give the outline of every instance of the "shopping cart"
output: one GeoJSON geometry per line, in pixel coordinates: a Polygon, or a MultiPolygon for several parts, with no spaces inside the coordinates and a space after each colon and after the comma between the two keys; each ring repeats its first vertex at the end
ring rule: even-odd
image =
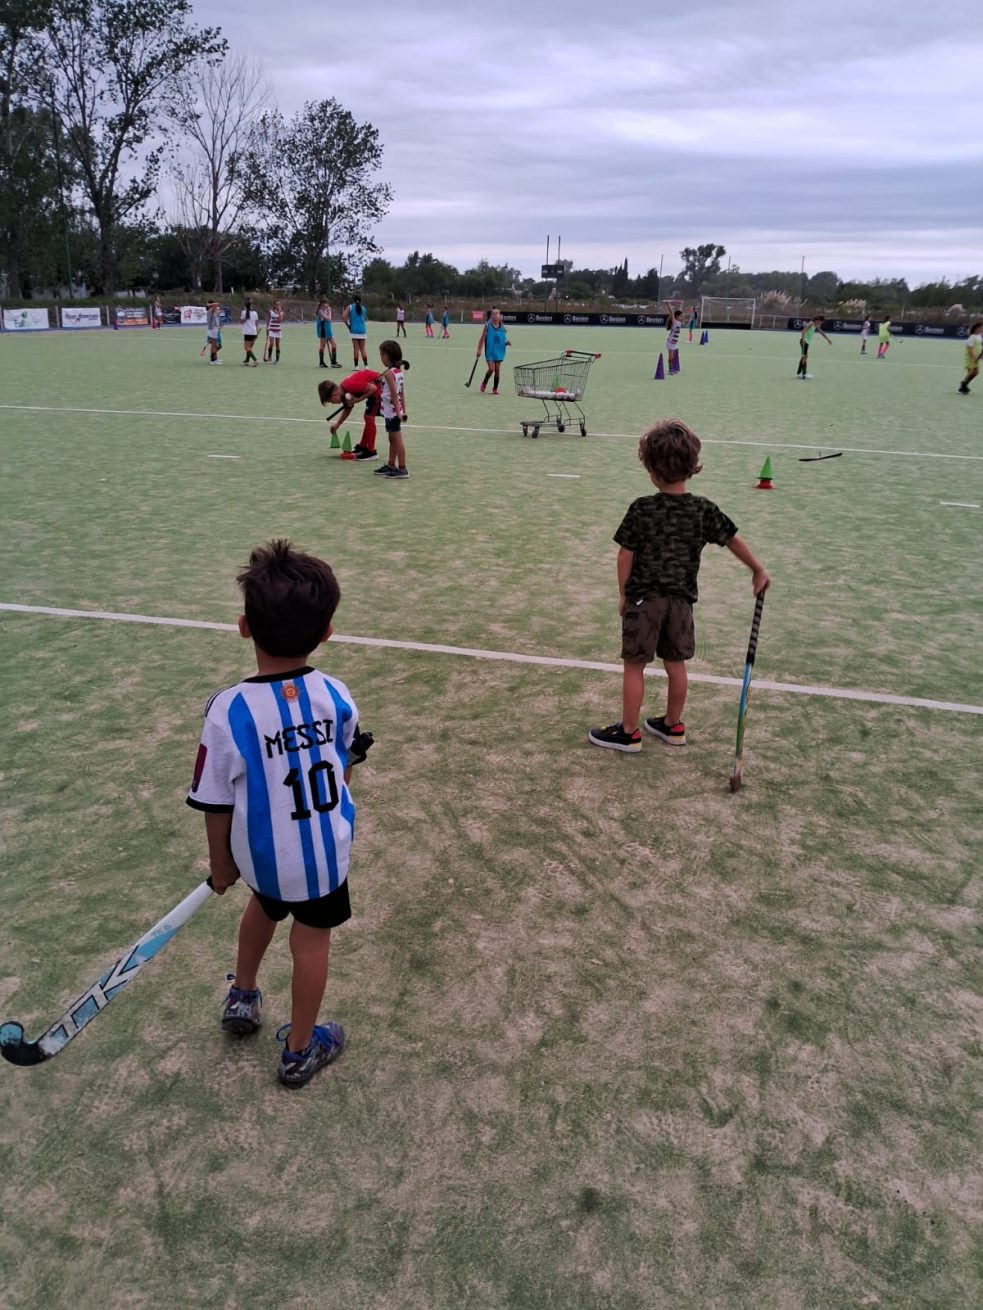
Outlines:
{"type": "Polygon", "coordinates": [[[558,358],[513,367],[513,372],[516,394],[521,397],[540,400],[544,405],[545,418],[521,422],[523,436],[538,437],[542,426],[556,426],[558,432],[563,432],[568,423],[579,421],[580,435],[587,436],[586,418],[579,402],[585,392],[589,371],[593,361],[601,357],[599,353],[567,350],[558,358]],[[576,410],[576,415],[571,415],[570,408],[576,410]]]}

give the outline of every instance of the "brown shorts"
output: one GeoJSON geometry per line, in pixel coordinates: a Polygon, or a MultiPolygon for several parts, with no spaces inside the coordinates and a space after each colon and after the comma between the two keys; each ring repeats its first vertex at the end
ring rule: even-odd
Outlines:
{"type": "Polygon", "coordinates": [[[676,662],[691,659],[695,652],[695,634],[692,606],[688,600],[671,596],[655,596],[639,602],[626,600],[622,626],[622,660],[633,663],[649,663],[657,657],[663,661],[676,662]]]}

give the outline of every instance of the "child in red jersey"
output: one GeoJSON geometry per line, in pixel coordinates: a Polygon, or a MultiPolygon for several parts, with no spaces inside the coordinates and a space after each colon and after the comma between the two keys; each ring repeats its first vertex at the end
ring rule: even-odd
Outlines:
{"type": "Polygon", "coordinates": [[[335,422],[331,424],[330,430],[334,435],[348,419],[356,404],[364,400],[366,404],[361,441],[354,448],[356,460],[365,461],[377,459],[376,444],[376,418],[381,411],[382,391],[384,386],[388,389],[391,402],[396,412],[400,412],[400,400],[394,381],[388,371],[385,375],[370,369],[360,369],[336,384],[327,379],[318,385],[318,393],[321,405],[342,405],[342,412],[335,422]]]}

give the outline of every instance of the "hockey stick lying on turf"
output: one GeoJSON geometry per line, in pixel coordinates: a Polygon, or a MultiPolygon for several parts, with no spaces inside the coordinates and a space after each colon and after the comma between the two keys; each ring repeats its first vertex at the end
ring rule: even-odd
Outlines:
{"type": "MultiPolygon", "coordinates": [[[[91,987],[73,1002],[61,1016],[35,1042],[25,1041],[23,1025],[14,1020],[0,1024],[0,1055],[10,1063],[21,1066],[37,1065],[56,1055],[114,999],[136,976],[145,964],[164,948],[175,934],[214,893],[210,876],[153,926],[91,987]]],[[[349,753],[349,765],[364,763],[368,751],[374,743],[373,733],[359,729],[353,738],[349,753]]]]}
{"type": "Polygon", "coordinates": [[[757,596],[747,652],[740,701],[737,731],[736,758],[729,782],[731,792],[737,792],[741,786],[743,762],[743,745],[751,675],[754,662],[765,596],[764,589],[757,596]]]}
{"type": "Polygon", "coordinates": [[[471,386],[479,361],[479,357],[476,355],[468,380],[465,385],[467,389],[471,386]]]}
{"type": "Polygon", "coordinates": [[[116,997],[124,987],[134,979],[145,964],[164,948],[179,929],[214,894],[210,878],[196,888],[152,927],[91,987],[73,1002],[61,1016],[35,1042],[25,1040],[23,1026],[14,1020],[0,1025],[0,1054],[10,1063],[21,1066],[36,1065],[56,1055],[116,997]]]}
{"type": "Polygon", "coordinates": [[[798,462],[817,462],[830,459],[842,457],[843,451],[826,454],[822,454],[812,457],[800,457],[798,462]]]}

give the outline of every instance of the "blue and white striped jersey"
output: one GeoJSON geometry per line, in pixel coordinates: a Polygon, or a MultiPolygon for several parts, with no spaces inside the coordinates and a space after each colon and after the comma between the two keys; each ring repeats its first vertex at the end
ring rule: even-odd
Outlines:
{"type": "Polygon", "coordinates": [[[196,809],[232,813],[231,845],[233,857],[246,884],[264,895],[290,902],[316,899],[336,889],[346,879],[354,830],[355,807],[343,777],[357,725],[357,708],[345,684],[307,666],[287,674],[252,677],[214,695],[208,703],[188,804],[196,809]]]}

